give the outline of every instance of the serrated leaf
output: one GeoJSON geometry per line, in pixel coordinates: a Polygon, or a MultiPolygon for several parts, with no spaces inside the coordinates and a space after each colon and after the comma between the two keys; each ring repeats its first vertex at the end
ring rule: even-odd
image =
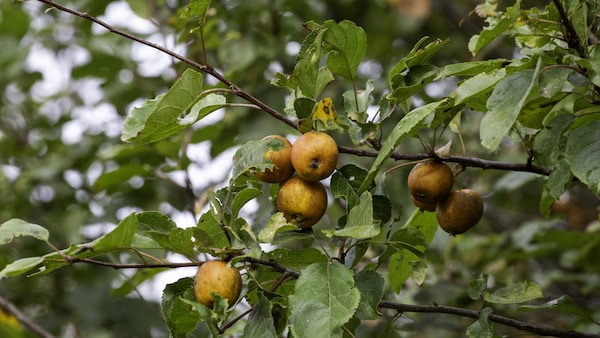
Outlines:
{"type": "Polygon", "coordinates": [[[361,295],[361,299],[358,307],[356,311],[356,317],[361,320],[373,320],[379,318],[378,306],[383,296],[385,281],[383,277],[378,273],[374,271],[362,270],[354,275],[355,284],[361,295]]]}
{"type": "Polygon", "coordinates": [[[510,286],[498,289],[492,293],[484,293],[483,298],[486,302],[496,304],[513,304],[525,302],[543,297],[542,292],[538,285],[532,282],[522,281],[522,282],[514,284],[510,286]]]}
{"type": "Polygon", "coordinates": [[[121,249],[126,249],[131,247],[131,243],[137,230],[139,224],[135,213],[132,213],[121,221],[116,228],[96,240],[92,246],[95,251],[109,251],[121,249]]]}
{"type": "Polygon", "coordinates": [[[351,80],[355,78],[358,67],[366,52],[367,46],[367,36],[364,30],[351,21],[345,20],[337,23],[331,19],[323,24],[325,30],[324,39],[326,43],[326,48],[331,51],[327,60],[327,67],[334,73],[351,80]]]}
{"type": "Polygon", "coordinates": [[[471,281],[467,289],[467,293],[470,299],[474,300],[478,300],[482,297],[483,293],[487,288],[488,284],[488,276],[487,274],[483,274],[476,279],[471,281]]]}
{"type": "Polygon", "coordinates": [[[348,164],[335,171],[332,177],[330,187],[332,194],[334,198],[342,198],[346,199],[349,208],[351,208],[357,204],[359,200],[359,196],[356,192],[360,187],[367,175],[367,171],[353,164],[348,164]]]}
{"type": "Polygon", "coordinates": [[[551,173],[545,183],[545,189],[552,198],[556,200],[563,194],[572,180],[571,168],[566,162],[561,160],[551,173]]]}
{"type": "Polygon", "coordinates": [[[244,328],[244,332],[243,337],[269,338],[274,338],[278,337],[277,333],[275,329],[274,320],[272,316],[273,305],[264,295],[263,293],[259,292],[258,295],[259,302],[255,306],[249,317],[247,324],[244,328]]]}
{"type": "Polygon", "coordinates": [[[487,102],[488,111],[484,116],[480,125],[480,132],[481,144],[485,147],[491,150],[497,149],[505,136],[507,136],[517,119],[525,103],[536,82],[536,77],[541,67],[541,59],[539,59],[535,70],[528,69],[516,72],[504,78],[498,82],[487,102]]]}
{"type": "Polygon", "coordinates": [[[406,114],[394,128],[390,134],[383,143],[382,146],[365,179],[356,193],[361,194],[369,188],[372,184],[376,175],[384,163],[390,156],[398,145],[405,139],[413,135],[426,118],[428,116],[432,113],[442,104],[447,101],[444,99],[439,101],[433,102],[415,109],[406,114]]]}
{"type": "MultiPolygon", "coordinates": [[[[412,244],[417,245],[421,245],[425,248],[431,243],[438,227],[437,219],[435,213],[429,212],[424,212],[417,209],[413,213],[407,222],[405,226],[407,231],[413,228],[419,231],[419,233],[412,232],[417,236],[422,235],[424,240],[423,240],[422,244],[420,244],[420,237],[418,242],[411,241],[412,244]]],[[[397,238],[393,236],[392,239],[397,238]]]]}
{"type": "Polygon", "coordinates": [[[401,74],[405,72],[405,70],[409,69],[416,65],[424,64],[448,42],[448,40],[440,40],[438,39],[424,46],[422,46],[430,37],[423,37],[415,44],[410,52],[395,65],[388,75],[388,81],[393,89],[392,80],[397,74],[401,74]]]}
{"type": "Polygon", "coordinates": [[[325,263],[315,263],[303,270],[295,285],[294,292],[289,298],[289,304],[292,315],[290,319],[292,324],[291,331],[297,338],[306,337],[342,337],[342,326],[348,322],[353,315],[360,302],[360,293],[355,286],[353,272],[337,261],[325,263]]]}
{"type": "Polygon", "coordinates": [[[399,294],[405,282],[411,276],[412,272],[412,263],[418,260],[418,259],[413,253],[408,250],[399,250],[390,257],[388,272],[388,280],[393,291],[399,294]]]}
{"type": "Polygon", "coordinates": [[[474,61],[458,63],[454,63],[444,66],[435,79],[435,80],[439,80],[451,76],[475,76],[481,74],[488,73],[501,68],[507,61],[506,59],[490,59],[492,60],[478,61],[474,61]]]}
{"type": "Polygon", "coordinates": [[[183,338],[196,329],[196,327],[201,318],[199,313],[191,310],[193,306],[183,301],[183,297],[192,300],[194,278],[186,277],[180,279],[174,283],[168,284],[163,291],[161,302],[161,311],[166,323],[169,328],[172,337],[177,338],[183,338]]]}
{"type": "Polygon", "coordinates": [[[167,92],[147,101],[140,107],[134,108],[125,120],[121,137],[122,141],[145,144],[154,142],[164,139],[180,132],[210,113],[222,107],[226,104],[224,96],[214,94],[210,94],[203,97],[202,86],[203,81],[202,74],[188,68],[167,92]]]}
{"type": "Polygon", "coordinates": [[[534,140],[533,147],[535,154],[535,162],[541,165],[551,165],[555,163],[560,155],[565,150],[561,148],[564,144],[563,135],[564,133],[572,123],[575,117],[571,114],[560,114],[547,123],[544,129],[540,130],[536,135],[534,140]]]}
{"type": "Polygon", "coordinates": [[[367,191],[362,194],[359,201],[359,204],[349,210],[346,226],[342,229],[338,230],[322,230],[329,237],[335,236],[346,237],[357,239],[371,238],[377,236],[380,232],[380,220],[373,220],[373,201],[371,193],[367,191]]]}
{"type": "Polygon", "coordinates": [[[590,160],[597,157],[600,152],[600,120],[594,120],[578,127],[571,131],[568,137],[566,145],[566,161],[568,162],[575,177],[588,186],[588,188],[598,196],[600,196],[600,161],[590,160]]]}
{"type": "Polygon", "coordinates": [[[232,213],[232,218],[236,218],[238,216],[239,212],[243,206],[251,200],[261,195],[262,191],[256,188],[251,187],[249,188],[245,188],[237,192],[236,193],[233,199],[232,206],[231,205],[232,213]]]}
{"type": "Polygon", "coordinates": [[[298,227],[288,222],[284,217],[282,212],[277,212],[270,217],[265,227],[259,232],[258,236],[258,240],[263,243],[271,243],[274,239],[276,235],[282,232],[299,230],[298,227]]]}
{"type": "Polygon", "coordinates": [[[23,258],[10,263],[5,266],[0,272],[0,281],[6,278],[20,275],[25,273],[40,265],[44,262],[44,257],[26,257],[28,258],[23,258]]]}
{"type": "Polygon", "coordinates": [[[242,145],[235,153],[233,157],[232,182],[233,183],[243,174],[250,170],[255,170],[258,172],[262,172],[267,169],[273,169],[273,162],[265,160],[265,154],[270,150],[277,151],[284,146],[282,139],[272,138],[268,140],[255,140],[249,141],[242,145]]]}
{"type": "Polygon", "coordinates": [[[209,210],[202,215],[198,221],[197,226],[194,230],[194,236],[197,242],[197,246],[199,249],[228,247],[230,243],[219,222],[209,210]]]}
{"type": "Polygon", "coordinates": [[[491,42],[510,28],[514,21],[518,19],[520,14],[519,4],[506,9],[507,12],[502,14],[499,18],[490,17],[487,21],[489,25],[479,34],[471,37],[468,44],[468,48],[471,53],[475,55],[491,42]]]}
{"type": "Polygon", "coordinates": [[[352,90],[344,92],[342,96],[344,103],[344,110],[347,115],[350,119],[359,123],[366,123],[368,117],[367,110],[370,104],[371,95],[374,90],[373,80],[367,80],[364,90],[352,90]]]}
{"type": "Polygon", "coordinates": [[[27,236],[35,238],[43,241],[47,241],[49,237],[49,233],[47,229],[39,225],[27,222],[23,220],[14,218],[0,224],[0,245],[7,244],[11,242],[16,237],[20,237],[27,236]]]}
{"type": "Polygon", "coordinates": [[[490,307],[486,307],[481,310],[479,319],[467,328],[467,338],[490,338],[494,337],[493,327],[493,323],[488,319],[489,315],[494,311],[490,307]]]}
{"type": "Polygon", "coordinates": [[[455,105],[458,105],[464,102],[468,103],[474,96],[487,93],[497,83],[506,75],[506,71],[504,68],[490,73],[482,73],[465,80],[458,85],[455,91],[455,105]]]}

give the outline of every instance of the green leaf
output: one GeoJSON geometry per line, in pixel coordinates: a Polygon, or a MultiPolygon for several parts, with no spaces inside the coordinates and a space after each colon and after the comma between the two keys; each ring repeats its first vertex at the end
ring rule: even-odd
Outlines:
{"type": "Polygon", "coordinates": [[[294,292],[289,298],[289,305],[291,309],[291,331],[294,336],[299,338],[304,337],[342,337],[342,326],[350,320],[359,304],[360,300],[360,293],[354,283],[354,277],[352,272],[339,262],[334,261],[326,263],[315,263],[303,270],[295,285],[294,292]]]}
{"type": "Polygon", "coordinates": [[[388,281],[393,291],[399,294],[405,282],[411,276],[412,272],[412,263],[419,260],[411,251],[407,250],[399,250],[391,256],[389,261],[388,276],[388,281]]]}
{"type": "Polygon", "coordinates": [[[235,193],[232,204],[231,209],[232,207],[231,218],[237,218],[238,214],[241,209],[246,203],[262,194],[262,190],[252,187],[248,187],[250,188],[245,188],[235,193]]]}
{"type": "Polygon", "coordinates": [[[415,109],[406,114],[394,128],[390,134],[383,143],[382,146],[365,179],[356,194],[361,194],[369,188],[372,184],[376,175],[384,163],[390,156],[398,145],[405,139],[413,135],[417,131],[424,120],[442,104],[447,101],[444,99],[439,101],[433,102],[415,109]]]}
{"type": "Polygon", "coordinates": [[[97,193],[117,186],[124,183],[131,178],[137,176],[146,177],[154,175],[154,170],[153,166],[144,164],[125,164],[114,170],[101,174],[93,184],[93,188],[97,193]]]}
{"type": "Polygon", "coordinates": [[[345,112],[350,119],[359,123],[366,123],[368,117],[367,110],[370,104],[371,95],[374,90],[373,80],[368,80],[364,90],[351,90],[344,92],[342,96],[344,101],[344,108],[345,112]]]}
{"type": "Polygon", "coordinates": [[[132,213],[120,222],[115,229],[104,235],[95,241],[92,247],[95,251],[106,252],[119,249],[126,249],[131,247],[131,244],[139,224],[136,214],[132,213]]]}
{"type": "Polygon", "coordinates": [[[482,274],[481,276],[476,279],[471,281],[467,289],[467,293],[470,299],[475,300],[477,300],[481,298],[484,292],[488,285],[488,275],[486,274],[482,274]]]}
{"type": "Polygon", "coordinates": [[[197,325],[200,320],[200,315],[197,311],[192,311],[192,306],[182,300],[182,297],[189,300],[195,300],[193,297],[193,286],[194,282],[193,278],[187,277],[180,279],[176,282],[167,285],[163,291],[161,302],[161,311],[166,323],[169,328],[172,337],[177,338],[183,338],[195,330],[197,325]]]}
{"type": "Polygon", "coordinates": [[[23,258],[15,261],[6,265],[0,272],[0,281],[6,278],[16,276],[23,274],[40,265],[44,262],[44,257],[26,257],[28,258],[23,258]]]}
{"type": "Polygon", "coordinates": [[[379,318],[378,306],[383,296],[385,281],[383,277],[378,273],[374,271],[362,270],[354,275],[355,284],[361,295],[360,303],[356,311],[356,317],[361,320],[373,320],[379,318]]]}
{"type": "Polygon", "coordinates": [[[134,108],[125,120],[121,137],[122,141],[146,144],[155,142],[164,139],[180,132],[211,112],[223,107],[226,103],[224,97],[216,94],[210,94],[203,97],[202,86],[203,81],[201,73],[188,68],[167,92],[145,102],[143,106],[134,108]]]}
{"type": "Polygon", "coordinates": [[[563,135],[572,123],[575,117],[571,114],[560,114],[547,123],[544,129],[540,130],[536,135],[534,140],[533,147],[535,154],[535,162],[541,165],[554,165],[564,150],[563,147],[564,143],[563,135]]]}
{"type": "Polygon", "coordinates": [[[487,102],[488,111],[484,116],[480,125],[480,132],[481,144],[485,147],[491,150],[497,149],[504,137],[507,136],[514,124],[536,82],[536,77],[541,67],[541,59],[539,59],[535,70],[528,69],[516,72],[502,79],[494,88],[490,97],[487,102]]]}
{"type": "Polygon", "coordinates": [[[392,81],[395,76],[399,74],[403,74],[406,70],[411,68],[416,65],[420,65],[424,64],[448,42],[448,40],[440,40],[438,39],[424,46],[422,46],[430,37],[423,37],[415,44],[410,52],[395,65],[388,75],[388,82],[393,89],[392,81]]]}
{"type": "Polygon", "coordinates": [[[335,171],[332,177],[330,187],[332,194],[334,198],[344,198],[348,204],[348,209],[353,207],[359,202],[359,196],[356,192],[360,187],[361,184],[367,176],[367,171],[353,164],[348,164],[335,171]]]}
{"type": "Polygon", "coordinates": [[[39,225],[27,222],[23,220],[14,218],[0,224],[0,245],[7,244],[11,242],[16,237],[29,236],[37,239],[43,241],[47,241],[49,237],[49,233],[47,229],[39,225]]]}
{"type": "Polygon", "coordinates": [[[532,282],[522,281],[524,282],[517,283],[510,286],[498,289],[491,294],[486,292],[483,294],[483,298],[486,302],[496,304],[513,304],[525,302],[543,297],[542,292],[538,285],[532,282]]]}
{"type": "Polygon", "coordinates": [[[247,324],[244,328],[244,332],[243,337],[270,338],[274,338],[278,337],[275,327],[272,314],[273,306],[271,302],[265,297],[263,293],[259,292],[258,297],[259,301],[254,308],[249,317],[247,324]]]}
{"type": "Polygon", "coordinates": [[[507,12],[498,17],[487,17],[488,26],[478,35],[472,36],[468,44],[468,48],[471,53],[475,55],[496,38],[505,33],[520,16],[520,9],[518,4],[514,6],[506,9],[507,12]]]}
{"type": "MultiPolygon", "coordinates": [[[[406,223],[405,227],[406,227],[408,231],[412,228],[418,230],[417,236],[420,234],[424,239],[423,243],[412,241],[408,243],[420,243],[417,245],[422,245],[424,249],[430,244],[434,237],[438,227],[438,222],[435,213],[429,212],[424,212],[420,210],[416,209],[406,223]]],[[[394,235],[392,239],[396,238],[394,235]]]]}
{"type": "Polygon", "coordinates": [[[454,100],[456,106],[464,102],[469,102],[472,98],[481,94],[485,94],[505,76],[506,71],[503,67],[502,69],[487,73],[480,73],[464,81],[458,85],[455,91],[456,95],[454,100]]]}
{"type": "Polygon", "coordinates": [[[198,248],[204,251],[208,248],[220,248],[227,247],[230,245],[229,241],[220,224],[211,211],[210,210],[201,215],[198,221],[197,226],[194,230],[194,238],[196,239],[198,248]]]}
{"type": "Polygon", "coordinates": [[[505,63],[509,62],[505,59],[490,59],[492,60],[478,61],[474,61],[458,63],[454,63],[444,66],[435,79],[435,80],[439,80],[447,77],[454,76],[476,76],[480,74],[488,73],[500,69],[505,63]]]}
{"type": "Polygon", "coordinates": [[[328,68],[334,73],[342,76],[347,79],[353,80],[356,76],[357,69],[365,54],[367,49],[367,36],[364,30],[351,21],[345,20],[338,23],[330,19],[323,25],[325,29],[324,39],[326,43],[325,47],[329,50],[331,50],[331,54],[328,56],[327,63],[328,68]]]}
{"type": "Polygon", "coordinates": [[[306,97],[316,100],[327,84],[335,79],[330,70],[324,67],[319,67],[321,56],[321,45],[323,41],[324,30],[318,30],[310,34],[304,41],[295,66],[293,71],[293,75],[299,88],[306,97]]]}
{"type": "Polygon", "coordinates": [[[335,236],[346,237],[350,237],[356,239],[362,239],[376,237],[380,232],[380,221],[373,219],[373,201],[371,193],[367,191],[362,194],[360,198],[359,204],[349,210],[346,226],[342,229],[338,230],[322,230],[329,237],[335,236]]]}
{"type": "Polygon", "coordinates": [[[493,312],[492,308],[486,307],[481,310],[479,319],[467,328],[467,338],[490,338],[494,337],[493,323],[488,319],[489,315],[493,312]]]}
{"type": "Polygon", "coordinates": [[[588,186],[588,188],[598,196],[600,196],[600,161],[593,160],[600,152],[600,120],[593,120],[574,129],[569,134],[566,145],[566,161],[568,162],[575,177],[588,186]]]}
{"type": "Polygon", "coordinates": [[[573,314],[588,320],[593,318],[595,311],[587,308],[582,307],[579,305],[574,303],[571,297],[567,296],[562,296],[558,298],[553,299],[541,305],[523,305],[518,308],[521,310],[527,310],[550,309],[555,309],[564,313],[573,314]]]}
{"type": "Polygon", "coordinates": [[[259,232],[258,236],[258,240],[263,243],[272,243],[276,235],[283,232],[288,231],[295,231],[300,229],[298,227],[288,222],[285,218],[282,212],[277,212],[270,217],[265,227],[259,232]]]}
{"type": "Polygon", "coordinates": [[[572,177],[571,170],[570,166],[563,160],[561,160],[551,173],[545,183],[545,189],[554,200],[558,199],[565,191],[568,186],[572,181],[572,177]]]}
{"type": "Polygon", "coordinates": [[[251,170],[253,171],[262,172],[268,169],[273,169],[274,164],[272,162],[265,159],[265,154],[270,150],[277,151],[281,149],[284,145],[282,140],[276,138],[272,138],[268,140],[261,139],[249,141],[242,145],[235,153],[233,157],[233,165],[231,182],[234,183],[243,174],[251,170]]]}

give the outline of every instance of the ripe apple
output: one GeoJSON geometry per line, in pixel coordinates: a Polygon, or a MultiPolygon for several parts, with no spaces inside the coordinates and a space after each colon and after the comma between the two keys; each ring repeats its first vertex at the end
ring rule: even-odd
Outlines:
{"type": "Polygon", "coordinates": [[[297,139],[292,146],[291,157],[292,165],[299,176],[308,181],[315,182],[330,176],[337,166],[338,154],[338,146],[334,139],[326,133],[317,131],[311,131],[304,134],[297,139]]]}
{"type": "Polygon", "coordinates": [[[278,135],[269,135],[262,139],[263,142],[267,142],[271,149],[266,152],[264,156],[265,160],[270,161],[276,166],[272,169],[267,169],[263,172],[256,173],[256,177],[263,182],[272,183],[280,183],[288,179],[294,173],[294,169],[292,165],[291,158],[292,145],[285,137],[278,135]]]}
{"type": "Polygon", "coordinates": [[[277,209],[284,214],[285,218],[290,222],[295,221],[297,226],[301,228],[309,228],[319,221],[326,211],[327,205],[327,196],[325,188],[320,182],[313,182],[307,181],[299,177],[294,176],[283,183],[280,188],[277,197],[277,209]]]}
{"type": "Polygon", "coordinates": [[[218,260],[205,261],[199,268],[196,274],[194,284],[194,292],[197,299],[200,303],[212,309],[215,299],[210,293],[217,294],[226,299],[230,307],[238,300],[242,287],[242,280],[239,271],[234,267],[228,267],[226,262],[218,260]]]}
{"type": "Polygon", "coordinates": [[[442,229],[452,235],[461,234],[465,232],[477,224],[483,215],[483,202],[479,194],[470,189],[463,189],[450,192],[447,197],[438,203],[436,209],[436,216],[439,224],[442,229]]]}
{"type": "Polygon", "coordinates": [[[453,174],[450,168],[442,162],[430,160],[428,161],[419,163],[413,167],[408,176],[408,187],[412,197],[419,202],[426,204],[434,204],[445,198],[451,190],[453,185],[453,174]]]}

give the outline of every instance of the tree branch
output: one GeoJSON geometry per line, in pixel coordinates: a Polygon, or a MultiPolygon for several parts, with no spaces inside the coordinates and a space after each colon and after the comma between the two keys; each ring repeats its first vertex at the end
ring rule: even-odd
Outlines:
{"type": "Polygon", "coordinates": [[[113,33],[127,38],[160,51],[188,65],[197,70],[203,72],[212,76],[222,83],[228,86],[235,95],[254,104],[275,118],[283,122],[296,129],[297,129],[297,124],[254,96],[240,88],[210,66],[201,64],[160,45],[151,42],[135,35],[122,31],[99,19],[89,14],[66,7],[51,0],[37,0],[43,3],[59,10],[91,21],[103,27],[113,33]]]}
{"type": "MultiPolygon", "coordinates": [[[[488,160],[477,158],[462,156],[449,156],[443,158],[443,161],[457,163],[471,167],[478,167],[484,169],[491,169],[517,171],[529,172],[547,176],[552,172],[551,168],[544,167],[530,164],[488,160]]],[[[394,153],[389,157],[396,160],[405,160],[416,161],[434,157],[434,155],[422,153],[394,153]]],[[[369,157],[377,157],[379,153],[378,151],[356,149],[345,146],[338,146],[339,152],[369,157]]]]}
{"type": "Polygon", "coordinates": [[[11,313],[21,324],[34,333],[40,337],[47,338],[55,338],[55,336],[50,333],[40,326],[27,316],[21,311],[11,302],[3,297],[0,297],[0,308],[4,309],[7,312],[11,313]]]}
{"type": "MultiPolygon", "coordinates": [[[[573,338],[600,338],[600,334],[589,334],[567,330],[561,330],[534,325],[499,315],[492,314],[487,318],[493,322],[525,331],[546,336],[573,338]]],[[[403,304],[386,301],[382,301],[378,304],[380,308],[394,309],[400,312],[442,313],[455,315],[477,319],[481,316],[478,311],[441,305],[415,305],[403,304]]]]}
{"type": "Polygon", "coordinates": [[[565,37],[569,47],[577,51],[578,55],[583,58],[587,57],[583,46],[581,42],[581,39],[578,34],[568,16],[560,0],[552,0],[561,18],[562,23],[566,29],[566,35],[565,37]]]}

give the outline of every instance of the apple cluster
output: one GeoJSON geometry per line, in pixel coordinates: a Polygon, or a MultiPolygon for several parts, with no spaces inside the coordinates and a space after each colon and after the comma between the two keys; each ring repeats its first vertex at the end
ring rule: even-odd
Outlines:
{"type": "Polygon", "coordinates": [[[294,222],[299,228],[310,228],[320,220],[327,208],[327,196],[326,189],[320,181],[330,176],[337,166],[338,154],[337,144],[333,138],[324,132],[314,131],[309,131],[300,136],[293,145],[284,137],[277,135],[266,136],[263,140],[267,141],[273,138],[281,139],[283,146],[277,150],[271,149],[265,153],[265,159],[275,165],[273,169],[268,169],[263,172],[256,173],[257,179],[269,183],[280,183],[277,199],[277,208],[289,222],[294,222]]]}
{"type": "Polygon", "coordinates": [[[435,212],[439,224],[442,229],[451,235],[462,234],[477,224],[481,218],[483,213],[483,202],[479,194],[473,190],[469,189],[462,189],[451,191],[454,184],[454,176],[451,169],[444,162],[433,160],[427,160],[414,166],[408,176],[408,185],[413,204],[422,210],[435,212]]]}

